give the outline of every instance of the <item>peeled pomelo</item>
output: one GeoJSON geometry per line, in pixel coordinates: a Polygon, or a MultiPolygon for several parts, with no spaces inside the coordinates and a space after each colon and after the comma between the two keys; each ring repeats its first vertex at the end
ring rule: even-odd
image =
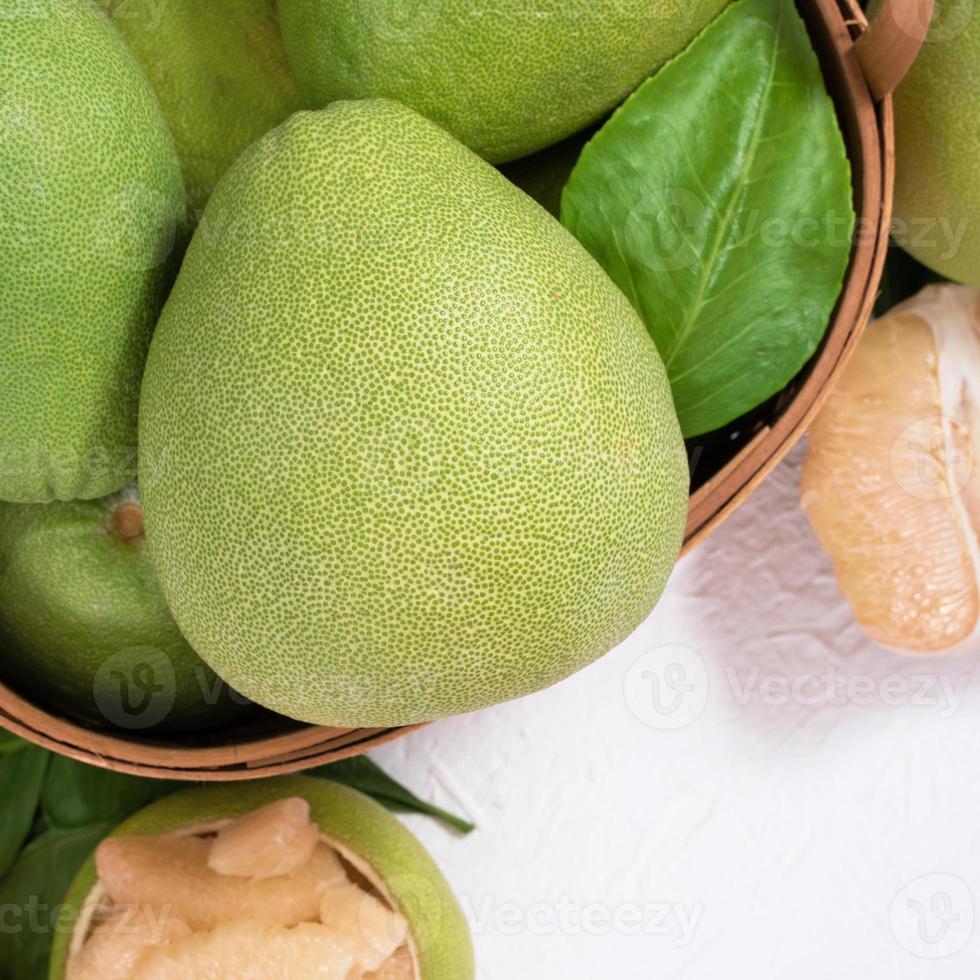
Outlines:
{"type": "Polygon", "coordinates": [[[323,895],[321,902],[320,921],[327,927],[346,935],[353,936],[355,941],[352,948],[357,964],[365,970],[377,970],[405,940],[408,932],[408,923],[404,917],[353,883],[345,883],[330,887],[323,895]]]}
{"type": "Polygon", "coordinates": [[[92,725],[146,733],[200,732],[242,718],[251,708],[196,655],[181,633],[167,607],[145,545],[141,505],[134,486],[97,501],[54,502],[47,504],[0,504],[0,677],[48,709],[92,725]]]}
{"type": "MultiPolygon", "coordinates": [[[[313,976],[361,977],[357,956],[387,948],[394,950],[379,970],[362,975],[392,980],[473,980],[474,970],[469,930],[449,887],[425,850],[397,819],[372,800],[347,787],[311,777],[289,777],[258,782],[214,785],[179,792],[153,804],[121,824],[79,871],[66,896],[66,914],[76,913],[74,931],[55,934],[49,978],[63,980],[70,960],[75,967],[93,939],[92,927],[114,909],[112,893],[125,881],[125,895],[159,922],[161,900],[164,914],[177,920],[189,908],[193,918],[201,911],[189,897],[192,883],[213,906],[192,936],[173,935],[169,946],[144,953],[133,976],[158,980],[174,977],[297,978],[313,976]],[[329,850],[340,856],[350,880],[366,896],[371,895],[388,915],[387,922],[373,910],[355,923],[348,903],[339,905],[329,924],[320,920],[321,903],[305,908],[309,916],[291,925],[251,916],[261,906],[240,898],[274,886],[278,902],[291,902],[281,876],[258,881],[238,876],[221,876],[206,867],[208,853],[221,829],[267,805],[294,798],[305,800],[322,835],[316,851],[329,850]],[[108,881],[100,877],[107,853],[113,858],[108,881]],[[403,921],[405,943],[393,947],[403,921]],[[178,868],[186,876],[183,884],[175,880],[178,868]],[[239,888],[239,898],[226,890],[229,885],[239,888]]],[[[290,876],[303,888],[315,876],[307,863],[290,876]]],[[[337,883],[328,871],[317,889],[320,900],[337,883]]]]}
{"type": "Polygon", "coordinates": [[[291,874],[256,880],[219,874],[208,867],[209,842],[197,837],[151,837],[129,836],[108,838],[98,848],[95,856],[97,873],[107,895],[114,903],[167,910],[197,930],[209,930],[226,918],[251,919],[266,925],[292,925],[318,917],[323,892],[327,886],[344,880],[344,871],[335,853],[324,845],[318,845],[308,862],[291,874]]]}
{"type": "Polygon", "coordinates": [[[195,977],[210,980],[323,980],[353,980],[354,958],[343,938],[321,925],[305,922],[290,928],[274,927],[251,921],[221,923],[212,932],[196,933],[171,944],[154,949],[139,962],[130,980],[190,980],[195,977]]]}
{"type": "Polygon", "coordinates": [[[190,935],[192,931],[187,924],[168,913],[134,907],[114,913],[93,927],[92,934],[78,956],[73,959],[68,970],[66,980],[131,980],[137,965],[151,949],[168,944],[190,935]]]}
{"type": "Polygon", "coordinates": [[[912,653],[954,652],[975,647],[980,613],[980,551],[976,534],[980,524],[980,482],[976,474],[980,428],[980,291],[965,287],[934,284],[871,324],[828,400],[809,430],[809,451],[802,471],[801,502],[820,541],[832,558],[841,589],[861,626],[880,644],[912,653]]]}
{"type": "Polygon", "coordinates": [[[99,498],[121,489],[135,474],[137,410],[141,374],[149,339],[172,275],[169,259],[175,228],[184,211],[184,191],[174,145],[157,100],[140,67],[106,17],[88,0],[0,0],[0,437],[0,500],[24,503],[99,498]]]}
{"type": "Polygon", "coordinates": [[[980,15],[973,4],[950,0],[937,0],[933,21],[913,67],[894,94],[896,165],[893,234],[896,240],[919,261],[947,278],[980,287],[980,173],[976,164],[980,153],[980,15]]]}
{"type": "Polygon", "coordinates": [[[364,980],[413,980],[414,974],[414,969],[408,948],[403,946],[381,967],[376,971],[366,974],[364,980]]]}
{"type": "Polygon", "coordinates": [[[561,225],[495,170],[432,123],[394,102],[337,103],[322,112],[296,114],[239,158],[213,193],[155,334],[142,392],[140,450],[148,540],[169,605],[192,645],[220,675],[253,700],[296,719],[327,725],[382,727],[431,720],[521,696],[561,680],[617,645],[647,617],[660,595],[680,549],[687,509],[688,464],[663,364],[640,318],[599,265],[561,225]]]}
{"type": "Polygon", "coordinates": [[[263,879],[293,873],[310,860],[319,840],[319,829],[310,818],[309,803],[298,796],[269,804],[239,818],[219,830],[210,848],[207,861],[208,867],[219,874],[263,879]]]}
{"type": "Polygon", "coordinates": [[[193,218],[199,214],[219,177],[245,148],[300,107],[300,99],[287,64],[273,0],[164,0],[98,0],[145,70],[157,94],[175,141],[193,218]]]}
{"type": "Polygon", "coordinates": [[[679,53],[723,8],[727,0],[567,0],[529,3],[525,0],[495,0],[490,4],[461,0],[412,0],[409,4],[355,0],[279,0],[280,18],[288,56],[304,96],[314,108],[343,99],[392,98],[409,105],[441,125],[489,161],[502,162],[524,156],[571,135],[612,109],[669,58],[679,53]]]}

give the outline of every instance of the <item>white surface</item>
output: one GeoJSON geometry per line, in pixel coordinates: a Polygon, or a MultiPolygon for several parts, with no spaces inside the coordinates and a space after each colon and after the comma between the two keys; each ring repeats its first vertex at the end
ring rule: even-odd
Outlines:
{"type": "Polygon", "coordinates": [[[797,502],[799,447],[739,512],[678,567],[660,607],[635,635],[606,659],[547,692],[477,714],[443,722],[376,752],[377,761],[420,793],[470,815],[480,830],[461,840],[427,819],[408,819],[448,875],[472,923],[481,980],[825,980],[975,979],[980,973],[980,684],[974,673],[978,658],[912,660],[875,648],[856,627],[797,502]]]}

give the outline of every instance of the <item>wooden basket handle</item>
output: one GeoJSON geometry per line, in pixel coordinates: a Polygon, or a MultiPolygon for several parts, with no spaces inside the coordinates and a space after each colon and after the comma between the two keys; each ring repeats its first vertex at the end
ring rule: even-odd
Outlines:
{"type": "Polygon", "coordinates": [[[868,29],[860,36],[855,45],[857,55],[874,98],[879,101],[892,93],[913,65],[927,34],[934,10],[934,0],[881,0],[868,29]]]}

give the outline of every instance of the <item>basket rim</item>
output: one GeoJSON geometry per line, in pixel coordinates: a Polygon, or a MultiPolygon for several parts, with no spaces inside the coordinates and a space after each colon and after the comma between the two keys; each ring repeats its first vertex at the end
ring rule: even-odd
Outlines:
{"type": "MultiPolygon", "coordinates": [[[[792,448],[823,403],[857,343],[871,314],[887,255],[894,177],[893,107],[889,96],[874,101],[855,51],[854,42],[869,24],[856,0],[809,0],[830,34],[834,56],[853,103],[849,108],[867,124],[856,126],[860,145],[849,144],[849,156],[860,161],[861,201],[860,222],[872,231],[855,245],[842,292],[822,346],[802,384],[777,420],[761,429],[743,448],[690,497],[683,555],[700,543],[751,493],[792,448]]],[[[57,753],[106,769],[152,778],[195,781],[231,781],[291,773],[363,753],[422,728],[424,724],[388,729],[351,729],[301,725],[287,733],[203,747],[145,742],[124,735],[96,731],[43,710],[0,682],[0,725],[25,739],[57,753]]]]}

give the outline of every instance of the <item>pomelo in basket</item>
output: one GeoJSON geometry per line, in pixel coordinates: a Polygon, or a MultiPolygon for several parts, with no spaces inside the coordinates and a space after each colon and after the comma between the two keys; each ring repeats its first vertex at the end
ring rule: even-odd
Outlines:
{"type": "Polygon", "coordinates": [[[173,134],[186,185],[190,210],[196,218],[221,174],[246,147],[301,106],[299,96],[287,64],[276,13],[275,0],[141,0],[98,0],[142,65],[155,89],[173,134]]]}
{"type": "Polygon", "coordinates": [[[980,154],[980,15],[974,3],[938,0],[932,24],[915,63],[895,93],[896,174],[893,233],[897,241],[917,260],[949,279],[980,287],[980,171],[976,165],[980,154]]]}
{"type": "Polygon", "coordinates": [[[473,980],[473,952],[467,924],[446,880],[418,841],[385,808],[353,789],[315,777],[286,778],[188,789],[158,801],[124,822],[96,849],[70,886],[62,919],[73,926],[57,933],[52,950],[49,980],[175,980],[206,975],[216,980],[258,976],[271,980],[313,976],[343,980],[473,980]]]}
{"type": "Polygon", "coordinates": [[[297,114],[238,158],[212,196],[154,336],[141,400],[140,465],[148,541],[170,608],[194,648],[233,687],[260,704],[306,722],[357,727],[402,725],[461,713],[541,689],[583,667],[624,639],[653,609],[677,556],[686,517],[688,465],[663,365],[639,317],[602,269],[560,224],[494,169],[424,117],[391,101],[368,101],[297,114]]]}
{"type": "Polygon", "coordinates": [[[195,732],[227,724],[244,715],[250,708],[192,650],[169,613],[146,549],[139,495],[134,485],[101,500],[24,504],[0,503],[0,648],[3,652],[1,679],[49,710],[89,724],[143,734],[195,732]]]}
{"type": "Polygon", "coordinates": [[[0,0],[0,425],[0,500],[25,503],[98,498],[119,490],[136,474],[136,412],[140,378],[149,338],[172,274],[168,264],[175,228],[184,211],[184,192],[174,145],[157,100],[140,67],[106,17],[88,0],[0,0]]]}
{"type": "Polygon", "coordinates": [[[726,5],[727,0],[541,0],[496,0],[492,3],[475,3],[471,0],[417,0],[365,3],[360,0],[279,0],[280,18],[288,56],[301,90],[312,108],[337,100],[385,97],[402,101],[440,124],[485,158],[498,163],[519,158],[562,140],[600,118],[619,103],[667,60],[680,52],[726,5]]]}

